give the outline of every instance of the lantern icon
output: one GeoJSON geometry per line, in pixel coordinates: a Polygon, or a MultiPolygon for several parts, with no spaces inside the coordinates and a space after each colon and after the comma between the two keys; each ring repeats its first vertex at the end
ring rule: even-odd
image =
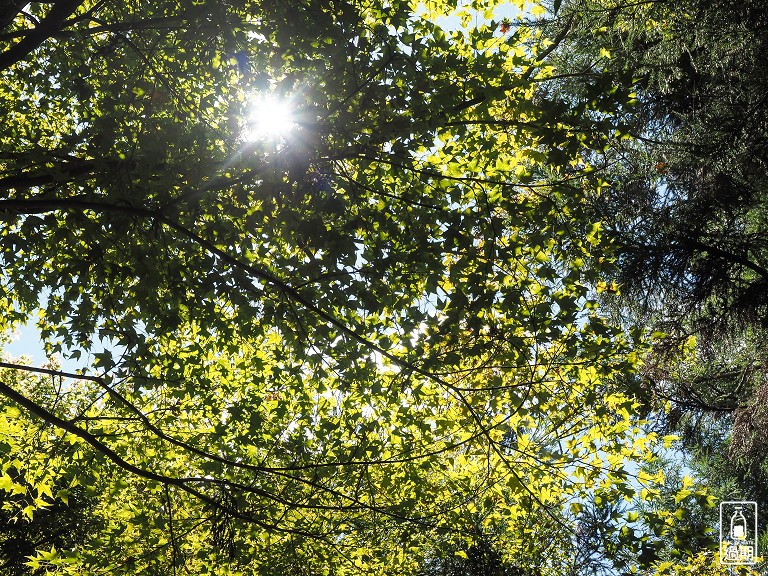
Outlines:
{"type": "Polygon", "coordinates": [[[736,510],[731,517],[730,526],[731,526],[730,533],[732,539],[739,541],[747,539],[747,533],[746,520],[742,512],[742,506],[738,506],[736,506],[736,510]]]}
{"type": "Polygon", "coordinates": [[[752,501],[729,501],[720,503],[720,564],[743,565],[755,564],[758,558],[757,539],[757,503],[752,501]]]}

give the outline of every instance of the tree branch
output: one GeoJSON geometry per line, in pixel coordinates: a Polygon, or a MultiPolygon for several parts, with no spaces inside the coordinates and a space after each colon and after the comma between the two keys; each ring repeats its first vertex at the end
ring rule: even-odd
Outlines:
{"type": "Polygon", "coordinates": [[[682,237],[683,244],[707,253],[721,258],[732,263],[739,264],[757,273],[764,278],[768,280],[768,269],[764,268],[753,262],[745,256],[733,253],[715,246],[711,246],[689,236],[682,237]]]}
{"type": "Polygon", "coordinates": [[[34,28],[20,41],[7,50],[0,53],[0,71],[9,68],[22,60],[60,30],[64,21],[82,5],[85,0],[58,0],[39,24],[34,28]]]}
{"type": "Polygon", "coordinates": [[[0,212],[6,211],[27,214],[34,214],[73,209],[82,211],[89,210],[104,213],[116,213],[147,218],[158,218],[160,215],[159,211],[125,205],[119,205],[85,200],[79,197],[70,198],[33,199],[6,199],[0,200],[0,212]]]}
{"type": "MultiPolygon", "coordinates": [[[[329,462],[297,467],[269,467],[232,461],[205,451],[168,435],[151,423],[146,416],[126,398],[106,383],[102,377],[69,373],[57,370],[10,363],[0,361],[0,368],[57,376],[94,382],[124,405],[142,421],[148,430],[159,438],[203,458],[228,466],[253,472],[269,474],[306,485],[344,500],[351,502],[351,506],[333,505],[309,505],[290,501],[264,490],[226,480],[206,479],[209,483],[218,484],[259,495],[287,507],[327,510],[366,510],[401,521],[432,527],[421,518],[415,518],[403,515],[391,510],[362,502],[358,497],[346,494],[315,481],[291,474],[298,471],[332,467],[384,465],[410,462],[438,455],[450,449],[455,449],[478,438],[481,434],[475,434],[469,438],[440,450],[435,450],[407,458],[380,460],[352,460],[341,462],[329,462]]],[[[73,426],[76,419],[68,423],[73,426]]],[[[184,481],[192,481],[197,479],[184,479],[184,481]]]]}
{"type": "Polygon", "coordinates": [[[4,8],[4,13],[0,14],[0,31],[10,25],[28,2],[28,0],[10,0],[4,8]]]}
{"type": "Polygon", "coordinates": [[[59,184],[70,183],[79,176],[88,175],[94,175],[94,168],[95,166],[93,162],[83,162],[82,164],[76,165],[69,165],[69,163],[64,163],[58,166],[58,173],[40,173],[34,174],[26,173],[22,173],[11,176],[0,178],[0,191],[6,191],[32,188],[49,184],[59,184]]]}
{"type": "Polygon", "coordinates": [[[254,523],[267,530],[273,530],[285,533],[306,536],[312,538],[320,538],[317,534],[295,529],[284,528],[275,524],[270,524],[222,504],[198,489],[189,486],[190,482],[201,481],[210,483],[211,479],[201,478],[180,478],[165,476],[137,466],[127,461],[89,432],[55,415],[0,380],[0,394],[24,408],[31,414],[58,428],[70,433],[84,441],[120,468],[137,476],[166,485],[176,486],[206,504],[220,510],[233,517],[244,521],[254,523]]]}

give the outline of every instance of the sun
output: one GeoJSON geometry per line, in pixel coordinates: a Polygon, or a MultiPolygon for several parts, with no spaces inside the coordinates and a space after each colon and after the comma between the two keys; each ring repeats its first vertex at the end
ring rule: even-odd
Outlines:
{"type": "Polygon", "coordinates": [[[248,115],[244,133],[245,139],[250,142],[263,141],[277,141],[285,139],[297,126],[291,99],[271,95],[261,95],[250,103],[248,107],[248,115]]]}

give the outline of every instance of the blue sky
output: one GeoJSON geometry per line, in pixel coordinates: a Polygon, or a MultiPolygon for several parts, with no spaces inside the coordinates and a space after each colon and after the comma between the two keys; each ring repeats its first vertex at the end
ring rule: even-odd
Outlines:
{"type": "Polygon", "coordinates": [[[4,351],[9,355],[13,357],[23,356],[29,356],[32,364],[39,366],[46,360],[42,345],[37,328],[32,324],[20,327],[13,336],[13,341],[4,347],[4,351]]]}

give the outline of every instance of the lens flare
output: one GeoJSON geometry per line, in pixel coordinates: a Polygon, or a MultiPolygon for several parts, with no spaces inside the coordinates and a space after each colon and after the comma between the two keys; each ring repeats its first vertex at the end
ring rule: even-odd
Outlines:
{"type": "Polygon", "coordinates": [[[296,122],[292,105],[289,99],[270,95],[265,95],[257,98],[249,106],[249,113],[244,132],[245,139],[250,142],[265,141],[276,141],[284,139],[296,128],[296,122]]]}

